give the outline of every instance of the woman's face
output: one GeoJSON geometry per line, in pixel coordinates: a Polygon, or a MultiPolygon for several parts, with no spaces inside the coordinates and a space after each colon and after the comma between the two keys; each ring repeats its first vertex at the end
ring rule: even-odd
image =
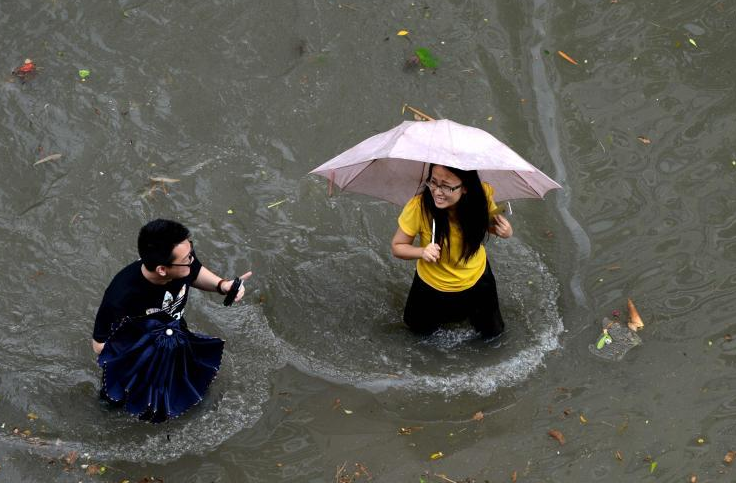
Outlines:
{"type": "Polygon", "coordinates": [[[444,167],[439,165],[433,166],[428,184],[432,197],[437,208],[442,209],[449,209],[456,205],[466,190],[459,177],[444,167]]]}

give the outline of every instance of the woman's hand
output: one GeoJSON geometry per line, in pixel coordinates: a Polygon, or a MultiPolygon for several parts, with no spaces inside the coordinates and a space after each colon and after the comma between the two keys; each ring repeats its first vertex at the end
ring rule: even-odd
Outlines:
{"type": "Polygon", "coordinates": [[[440,245],[433,243],[429,243],[423,250],[422,255],[422,259],[426,261],[426,262],[435,263],[439,261],[440,255],[440,245]]]}
{"type": "Polygon", "coordinates": [[[493,217],[493,226],[490,231],[501,238],[510,238],[513,234],[513,230],[512,226],[508,220],[504,216],[499,214],[493,217]]]}

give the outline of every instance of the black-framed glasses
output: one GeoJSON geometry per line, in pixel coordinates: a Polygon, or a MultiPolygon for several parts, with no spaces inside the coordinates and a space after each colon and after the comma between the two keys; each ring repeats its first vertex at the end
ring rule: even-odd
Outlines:
{"type": "Polygon", "coordinates": [[[195,253],[193,245],[193,241],[189,240],[191,250],[187,256],[188,263],[169,263],[168,266],[172,266],[191,267],[194,261],[195,257],[195,253]]]}
{"type": "Polygon", "coordinates": [[[443,195],[448,195],[454,192],[462,187],[462,183],[456,186],[440,185],[435,182],[435,181],[430,179],[426,184],[430,190],[439,190],[443,195]]]}

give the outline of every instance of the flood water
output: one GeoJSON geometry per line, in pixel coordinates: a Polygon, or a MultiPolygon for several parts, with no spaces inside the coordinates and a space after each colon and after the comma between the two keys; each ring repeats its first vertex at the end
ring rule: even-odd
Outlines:
{"type": "Polygon", "coordinates": [[[633,481],[735,481],[736,476],[723,459],[736,435],[736,194],[735,4],[728,1],[553,0],[340,2],[334,1],[91,2],[79,0],[1,1],[0,163],[0,265],[0,482],[138,481],[156,476],[167,482],[334,482],[340,465],[376,482],[466,481],[608,482],[633,481]],[[400,319],[415,265],[391,257],[390,242],[401,207],[347,192],[328,198],[325,180],[306,173],[363,139],[401,123],[404,102],[433,115],[486,129],[565,187],[543,200],[514,202],[514,238],[487,243],[508,331],[499,341],[483,342],[464,324],[419,339],[406,331],[400,319]],[[222,369],[203,402],[180,418],[159,426],[143,423],[98,402],[99,374],[89,343],[96,308],[113,274],[137,257],[135,243],[139,226],[156,217],[176,218],[191,229],[202,263],[226,277],[253,270],[245,303],[226,309],[214,294],[194,293],[186,311],[190,327],[227,340],[222,369]],[[600,336],[601,320],[619,309],[625,318],[627,297],[634,300],[644,320],[643,341],[619,362],[602,360],[588,349],[600,336]],[[441,63],[435,72],[404,67],[417,47],[428,47],[441,63]],[[28,56],[38,64],[38,76],[23,83],[10,74],[28,56]],[[72,450],[83,456],[67,470],[59,458],[72,450]],[[105,465],[104,475],[88,476],[80,464],[105,465]],[[150,177],[176,178],[162,190],[150,177]],[[558,429],[567,441],[562,446],[547,434],[558,429]],[[57,152],[62,158],[34,166],[34,162],[57,152]]]}

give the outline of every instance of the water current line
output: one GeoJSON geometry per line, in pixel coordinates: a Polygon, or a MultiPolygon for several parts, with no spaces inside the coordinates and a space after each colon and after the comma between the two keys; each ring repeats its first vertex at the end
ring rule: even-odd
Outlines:
{"type": "MultiPolygon", "coordinates": [[[[556,179],[561,185],[566,186],[566,169],[561,156],[559,135],[556,116],[557,108],[554,93],[550,85],[541,53],[542,40],[546,37],[545,24],[550,6],[548,0],[535,0],[532,18],[532,24],[537,35],[538,42],[531,47],[532,59],[531,63],[532,85],[535,92],[536,106],[541,130],[544,137],[547,149],[556,171],[556,179]],[[536,13],[543,13],[539,17],[536,13]]],[[[590,242],[589,238],[581,226],[569,211],[570,197],[570,190],[562,190],[562,193],[555,197],[556,203],[564,224],[568,228],[576,247],[576,256],[573,260],[570,287],[577,304],[582,307],[588,307],[586,296],[582,286],[580,267],[581,262],[590,258],[590,242]]]]}

